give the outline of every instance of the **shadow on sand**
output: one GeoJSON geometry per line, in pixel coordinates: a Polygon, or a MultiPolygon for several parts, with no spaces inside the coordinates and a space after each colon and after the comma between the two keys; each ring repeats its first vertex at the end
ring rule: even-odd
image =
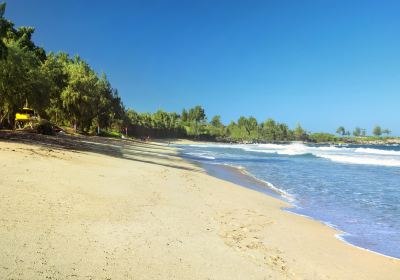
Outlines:
{"type": "Polygon", "coordinates": [[[132,161],[140,162],[184,170],[195,171],[195,169],[178,164],[180,158],[170,149],[160,144],[139,141],[131,139],[117,139],[92,136],[73,136],[64,134],[62,135],[51,136],[19,131],[0,131],[0,142],[9,142],[20,143],[38,146],[45,149],[56,149],[67,150],[75,152],[91,152],[132,161]],[[168,164],[159,160],[165,160],[168,159],[168,164]]]}

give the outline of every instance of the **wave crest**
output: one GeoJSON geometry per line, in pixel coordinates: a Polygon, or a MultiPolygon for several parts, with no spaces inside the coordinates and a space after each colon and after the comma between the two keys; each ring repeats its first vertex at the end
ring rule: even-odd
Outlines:
{"type": "Polygon", "coordinates": [[[400,151],[374,148],[369,148],[357,147],[357,148],[334,146],[310,146],[299,143],[293,143],[291,144],[233,144],[229,145],[223,144],[219,144],[197,145],[198,147],[202,146],[204,148],[226,148],[241,149],[245,151],[251,152],[273,154],[292,156],[311,155],[318,157],[327,159],[336,162],[350,164],[376,165],[383,166],[400,167],[400,151]]]}

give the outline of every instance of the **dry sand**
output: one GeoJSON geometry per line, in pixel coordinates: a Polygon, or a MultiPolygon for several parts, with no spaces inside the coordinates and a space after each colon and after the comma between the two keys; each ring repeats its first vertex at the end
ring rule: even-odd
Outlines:
{"type": "Polygon", "coordinates": [[[336,231],[315,221],[279,210],[287,204],[271,197],[206,175],[202,170],[180,159],[175,150],[164,145],[124,141],[107,141],[94,138],[65,138],[50,137],[32,140],[32,144],[15,143],[22,140],[0,140],[0,279],[360,279],[400,279],[400,261],[375,254],[346,244],[334,237],[336,231]]]}

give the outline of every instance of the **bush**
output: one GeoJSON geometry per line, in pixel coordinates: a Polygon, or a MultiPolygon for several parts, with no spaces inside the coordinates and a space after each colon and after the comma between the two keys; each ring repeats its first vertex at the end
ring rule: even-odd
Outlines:
{"type": "Polygon", "coordinates": [[[37,133],[47,135],[53,135],[54,133],[53,127],[51,123],[48,120],[42,119],[38,124],[36,128],[37,132],[37,133]]]}
{"type": "Polygon", "coordinates": [[[331,134],[325,133],[313,133],[309,135],[309,140],[313,142],[319,143],[324,142],[337,142],[338,138],[335,136],[331,134]]]}
{"type": "Polygon", "coordinates": [[[122,136],[122,134],[118,132],[112,131],[105,131],[101,130],[100,132],[101,133],[97,135],[99,136],[106,137],[121,138],[122,136]]]}

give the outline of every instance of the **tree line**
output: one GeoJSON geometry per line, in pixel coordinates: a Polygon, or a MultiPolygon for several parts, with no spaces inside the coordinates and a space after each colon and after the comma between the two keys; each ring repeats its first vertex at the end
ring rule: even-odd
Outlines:
{"type": "Polygon", "coordinates": [[[131,109],[126,110],[126,116],[128,119],[128,130],[135,136],[175,137],[188,137],[202,139],[214,139],[222,141],[249,141],[247,142],[276,141],[307,140],[310,135],[302,128],[300,124],[292,131],[286,124],[276,122],[272,119],[269,119],[264,122],[259,123],[254,117],[240,117],[236,122],[232,121],[229,125],[225,126],[221,121],[221,116],[217,115],[208,120],[204,110],[200,105],[189,109],[183,109],[181,114],[173,112],[171,113],[160,110],[152,114],[148,113],[138,113],[131,109]]]}
{"type": "MultiPolygon", "coordinates": [[[[47,52],[32,41],[32,36],[35,30],[31,27],[17,27],[4,17],[6,6],[4,2],[0,7],[0,128],[14,128],[14,114],[27,103],[42,119],[46,119],[59,126],[70,127],[77,131],[89,134],[102,134],[113,131],[126,133],[130,136],[141,137],[186,137],[240,142],[293,141],[331,142],[339,140],[337,136],[326,133],[309,133],[299,124],[293,129],[272,119],[268,119],[263,122],[259,122],[253,117],[241,117],[225,126],[218,115],[208,119],[204,109],[200,106],[184,109],[179,113],[160,110],[154,113],[140,113],[125,107],[117,91],[111,84],[104,73],[100,74],[96,73],[90,65],[78,56],[72,56],[63,52],[56,53],[47,52]]],[[[344,128],[337,132],[343,136],[348,132],[344,128]]]]}
{"type": "Polygon", "coordinates": [[[82,59],[78,56],[71,57],[66,53],[47,53],[43,48],[36,46],[32,39],[34,28],[30,27],[20,27],[16,28],[12,22],[4,18],[5,6],[4,2],[0,7],[0,124],[4,127],[13,127],[15,113],[26,103],[38,113],[40,117],[61,125],[71,126],[84,132],[89,132],[101,128],[110,128],[121,123],[124,112],[124,108],[117,91],[113,89],[105,74],[99,75],[82,59]]]}
{"type": "MultiPolygon", "coordinates": [[[[345,127],[341,126],[337,128],[336,133],[342,137],[354,135],[352,136],[357,137],[366,137],[367,135],[366,129],[364,128],[356,127],[353,131],[352,133],[344,128],[345,127]]],[[[388,136],[392,133],[391,132],[389,129],[382,129],[381,126],[377,125],[376,125],[372,130],[373,135],[379,137],[385,134],[388,136]]]]}
{"type": "Polygon", "coordinates": [[[84,133],[95,133],[99,134],[103,131],[124,131],[133,136],[172,137],[223,138],[235,141],[266,140],[283,140],[302,139],[305,133],[300,127],[293,131],[284,124],[280,124],[270,120],[260,124],[252,117],[247,118],[242,117],[226,126],[222,124],[220,116],[214,116],[209,123],[204,110],[201,106],[183,110],[181,114],[164,112],[160,110],[152,114],[148,113],[138,113],[131,109],[125,108],[117,90],[112,87],[105,74],[98,75],[90,65],[78,56],[72,56],[63,52],[57,53],[47,52],[33,42],[32,37],[35,29],[31,27],[17,27],[4,17],[6,6],[4,2],[0,7],[0,126],[7,128],[14,128],[14,114],[27,103],[42,119],[46,119],[59,126],[68,126],[84,133]]]}

